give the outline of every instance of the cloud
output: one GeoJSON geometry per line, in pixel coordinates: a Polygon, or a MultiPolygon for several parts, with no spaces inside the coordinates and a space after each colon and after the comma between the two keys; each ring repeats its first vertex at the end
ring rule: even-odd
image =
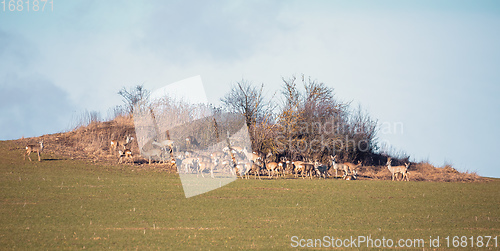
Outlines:
{"type": "Polygon", "coordinates": [[[20,35],[0,30],[0,74],[0,139],[14,139],[24,137],[38,136],[44,134],[58,132],[68,128],[71,118],[76,107],[68,97],[68,93],[58,87],[44,75],[37,73],[34,69],[40,57],[38,49],[34,44],[20,35]]]}
{"type": "Polygon", "coordinates": [[[76,108],[68,97],[68,93],[59,88],[49,81],[40,76],[34,76],[27,78],[20,78],[16,75],[6,75],[0,82],[0,139],[14,139],[24,137],[38,136],[43,134],[59,132],[68,128],[71,117],[76,108]]]}
{"type": "Polygon", "coordinates": [[[149,47],[154,51],[163,54],[165,59],[184,62],[196,59],[205,58],[216,60],[226,60],[231,61],[241,59],[252,55],[264,43],[281,31],[287,29],[288,25],[279,21],[278,17],[282,4],[275,2],[217,1],[175,1],[166,3],[162,1],[146,20],[144,30],[145,32],[141,42],[144,46],[149,47]]]}
{"type": "Polygon", "coordinates": [[[17,71],[21,69],[25,71],[33,67],[34,58],[35,59],[39,57],[39,53],[35,48],[34,44],[30,42],[20,35],[17,35],[0,29],[0,74],[3,72],[10,72],[17,71]]]}

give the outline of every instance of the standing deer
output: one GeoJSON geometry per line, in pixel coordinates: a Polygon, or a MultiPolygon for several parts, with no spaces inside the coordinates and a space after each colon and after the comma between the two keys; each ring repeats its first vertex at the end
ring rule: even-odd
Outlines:
{"type": "Polygon", "coordinates": [[[153,145],[160,147],[160,149],[162,152],[162,154],[168,152],[171,160],[175,159],[173,155],[174,141],[172,140],[164,140],[160,142],[153,141],[152,144],[153,145]]]}
{"type": "Polygon", "coordinates": [[[314,166],[314,162],[313,164],[312,159],[307,159],[307,163],[306,161],[304,168],[305,166],[305,171],[307,177],[308,174],[311,180],[313,178],[313,174],[315,170],[314,166]]]}
{"type": "Polygon", "coordinates": [[[210,158],[203,160],[202,158],[198,158],[198,169],[197,178],[199,173],[200,174],[201,174],[203,178],[204,176],[203,172],[205,171],[209,171],[211,176],[211,178],[215,178],[214,175],[213,171],[215,164],[210,161],[210,158]]]}
{"type": "Polygon", "coordinates": [[[198,159],[199,158],[195,158],[192,157],[188,158],[187,158],[183,160],[182,159],[181,168],[178,169],[181,171],[183,166],[184,169],[185,174],[186,173],[190,173],[195,170],[199,170],[197,169],[198,161],[197,163],[198,159]]]}
{"type": "Polygon", "coordinates": [[[285,157],[281,157],[280,159],[280,163],[279,161],[277,169],[278,173],[278,178],[281,174],[281,176],[285,177],[285,170],[287,165],[286,163],[286,159],[285,157]]]}
{"type": "Polygon", "coordinates": [[[402,175],[402,180],[406,179],[407,182],[409,179],[407,170],[410,164],[409,163],[405,163],[405,166],[391,166],[392,160],[389,156],[387,163],[387,166],[390,172],[391,172],[393,182],[395,180],[397,173],[401,173],[402,175]]]}
{"type": "Polygon", "coordinates": [[[406,178],[406,181],[409,181],[409,177],[408,174],[409,174],[408,170],[410,163],[405,163],[406,169],[404,173],[403,174],[402,180],[405,180],[406,178]]]}
{"type": "Polygon", "coordinates": [[[321,163],[317,161],[315,161],[314,166],[316,172],[319,177],[322,177],[326,179],[326,176],[328,172],[328,166],[321,163]]]}
{"type": "Polygon", "coordinates": [[[172,140],[164,140],[160,142],[153,141],[155,142],[152,142],[152,144],[157,146],[165,148],[167,147],[171,149],[173,149],[174,143],[174,141],[172,140]]]}
{"type": "Polygon", "coordinates": [[[149,162],[147,163],[151,164],[151,160],[153,156],[157,156],[159,159],[159,163],[163,162],[164,164],[165,162],[163,156],[162,150],[155,148],[148,150],[147,151],[143,149],[141,155],[142,155],[148,158],[149,162]]]}
{"type": "Polygon", "coordinates": [[[261,170],[261,166],[259,166],[259,165],[255,163],[247,162],[246,164],[247,166],[250,165],[250,168],[248,172],[246,173],[249,174],[250,172],[254,173],[255,177],[255,179],[256,179],[258,175],[260,181],[261,179],[260,174],[261,170]]]}
{"type": "Polygon", "coordinates": [[[299,171],[301,174],[303,178],[304,173],[304,169],[303,162],[301,161],[292,161],[291,163],[293,167],[294,165],[293,173],[294,171],[294,177],[297,178],[298,178],[299,171]]]}
{"type": "Polygon", "coordinates": [[[337,157],[337,155],[333,156],[330,155],[331,161],[331,165],[332,167],[335,171],[335,178],[339,177],[338,176],[338,169],[343,170],[343,165],[338,163],[336,163],[337,157]]]}
{"type": "Polygon", "coordinates": [[[258,154],[251,152],[253,153],[247,152],[249,151],[245,148],[244,147],[241,151],[248,159],[254,163],[255,163],[260,160],[262,160],[262,159],[258,154]]]}
{"type": "Polygon", "coordinates": [[[344,174],[343,178],[346,179],[347,176],[350,175],[357,175],[357,171],[356,169],[361,166],[362,166],[362,162],[360,161],[359,160],[357,165],[349,162],[345,162],[343,165],[344,170],[344,174]]]}
{"type": "Polygon", "coordinates": [[[129,135],[127,135],[125,139],[126,140],[116,140],[118,139],[112,140],[110,142],[110,148],[112,152],[116,151],[120,145],[121,146],[122,146],[124,150],[125,150],[128,145],[134,138],[129,135]]]}
{"type": "Polygon", "coordinates": [[[26,151],[24,155],[24,159],[25,161],[27,155],[30,161],[32,161],[30,157],[30,155],[32,152],[36,152],[38,156],[38,160],[40,163],[41,159],[41,152],[42,152],[44,147],[43,144],[43,140],[39,142],[39,145],[27,145],[26,147],[26,151]]]}
{"type": "Polygon", "coordinates": [[[268,160],[265,161],[265,166],[267,170],[268,174],[268,177],[271,178],[274,176],[274,173],[277,169],[278,163],[274,162],[271,162],[268,160]]]}
{"type": "Polygon", "coordinates": [[[284,174],[293,174],[295,168],[292,161],[288,160],[285,156],[285,169],[284,174]]]}
{"type": "MultiPolygon", "coordinates": [[[[343,172],[342,179],[346,179],[347,176],[350,175],[351,171],[355,169],[354,168],[358,167],[356,166],[353,164],[348,162],[342,163],[338,163],[336,162],[337,158],[337,155],[333,156],[330,156],[331,160],[331,163],[332,167],[335,171],[335,176],[337,179],[338,175],[338,171],[342,171],[343,172]]],[[[358,166],[360,165],[359,163],[358,161],[358,166]]]]}
{"type": "Polygon", "coordinates": [[[301,175],[304,180],[304,173],[307,177],[309,174],[311,180],[312,178],[312,173],[314,169],[314,163],[307,162],[301,161],[295,161],[291,164],[295,166],[295,177],[297,177],[299,170],[301,173],[301,175]]]}

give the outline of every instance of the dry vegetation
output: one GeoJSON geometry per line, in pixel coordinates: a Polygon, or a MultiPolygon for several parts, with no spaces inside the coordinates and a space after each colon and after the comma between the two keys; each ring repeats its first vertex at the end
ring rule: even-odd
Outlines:
{"type": "MultiPolygon", "coordinates": [[[[118,153],[111,150],[110,141],[116,139],[123,139],[128,135],[135,137],[135,133],[133,119],[128,116],[119,116],[112,120],[105,122],[94,121],[86,126],[81,126],[71,131],[43,136],[35,138],[23,139],[18,140],[21,145],[23,145],[43,139],[45,146],[44,152],[54,154],[60,157],[74,159],[84,159],[94,161],[92,162],[115,163],[119,158],[118,153]]],[[[137,143],[134,139],[129,146],[134,154],[134,158],[133,162],[139,165],[147,162],[146,160],[140,157],[137,143]]]]}
{"type": "MultiPolygon", "coordinates": [[[[468,172],[462,173],[448,165],[443,167],[436,167],[428,163],[421,162],[419,163],[412,163],[408,169],[410,181],[427,181],[450,182],[470,182],[487,181],[488,179],[480,176],[475,173],[470,173],[468,172]]],[[[386,166],[362,166],[358,173],[358,179],[362,180],[366,179],[379,180],[391,180],[391,174],[386,166]]]]}

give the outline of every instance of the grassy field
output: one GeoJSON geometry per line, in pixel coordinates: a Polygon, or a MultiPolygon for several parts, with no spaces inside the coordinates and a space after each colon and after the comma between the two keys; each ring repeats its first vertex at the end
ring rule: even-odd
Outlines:
{"type": "Polygon", "coordinates": [[[295,245],[292,239],[324,239],[325,235],[344,239],[361,236],[369,236],[373,239],[392,239],[396,244],[399,239],[424,239],[425,250],[429,248],[429,238],[440,238],[440,248],[448,246],[445,237],[450,236],[450,246],[454,236],[468,236],[467,248],[471,245],[470,236],[497,236],[497,248],[493,239],[489,243],[490,248],[496,249],[500,248],[500,180],[482,183],[462,183],[363,181],[290,179],[286,180],[238,180],[219,189],[186,200],[178,175],[139,167],[102,165],[83,161],[59,159],[55,156],[45,155],[43,162],[22,160],[22,148],[12,142],[0,142],[0,223],[0,249],[84,249],[110,248],[119,249],[211,249],[232,248],[255,249],[284,249],[295,245]]]}

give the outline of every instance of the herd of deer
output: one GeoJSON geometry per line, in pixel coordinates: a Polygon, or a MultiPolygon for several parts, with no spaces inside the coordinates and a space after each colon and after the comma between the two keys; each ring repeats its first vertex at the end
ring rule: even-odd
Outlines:
{"type": "MultiPolygon", "coordinates": [[[[312,179],[314,177],[325,178],[335,171],[335,178],[338,178],[338,172],[342,171],[342,178],[346,180],[353,180],[357,179],[358,171],[357,169],[363,165],[359,160],[357,164],[347,162],[339,163],[336,155],[331,157],[328,165],[323,164],[317,160],[313,162],[312,160],[302,161],[290,161],[285,157],[281,157],[279,162],[271,161],[272,154],[264,155],[265,154],[254,152],[249,152],[246,148],[236,147],[226,147],[220,151],[199,151],[195,152],[189,151],[172,153],[174,141],[170,140],[165,140],[160,142],[151,143],[160,148],[154,148],[142,153],[149,158],[149,164],[151,164],[152,157],[158,157],[161,161],[165,162],[165,153],[169,151],[170,155],[171,163],[176,165],[179,173],[192,173],[201,174],[203,178],[205,173],[209,173],[212,178],[214,178],[214,171],[222,172],[227,171],[234,175],[239,175],[248,179],[249,175],[252,174],[261,179],[261,174],[267,174],[268,178],[277,178],[292,174],[296,179],[300,174],[302,178],[309,177],[312,179]]],[[[125,160],[132,160],[133,157],[130,145],[134,138],[130,136],[126,136],[123,140],[110,140],[110,147],[111,151],[118,151],[120,164],[125,160]]],[[[409,181],[408,171],[409,165],[407,162],[404,166],[391,166],[392,160],[389,156],[386,166],[390,170],[393,181],[398,179],[398,174],[401,174],[401,180],[409,181]]],[[[38,160],[41,161],[41,153],[44,149],[43,140],[37,145],[27,145],[24,160],[27,155],[31,162],[30,154],[36,152],[38,156],[38,160]]],[[[185,140],[190,142],[193,140],[189,137],[185,140]]]]}

